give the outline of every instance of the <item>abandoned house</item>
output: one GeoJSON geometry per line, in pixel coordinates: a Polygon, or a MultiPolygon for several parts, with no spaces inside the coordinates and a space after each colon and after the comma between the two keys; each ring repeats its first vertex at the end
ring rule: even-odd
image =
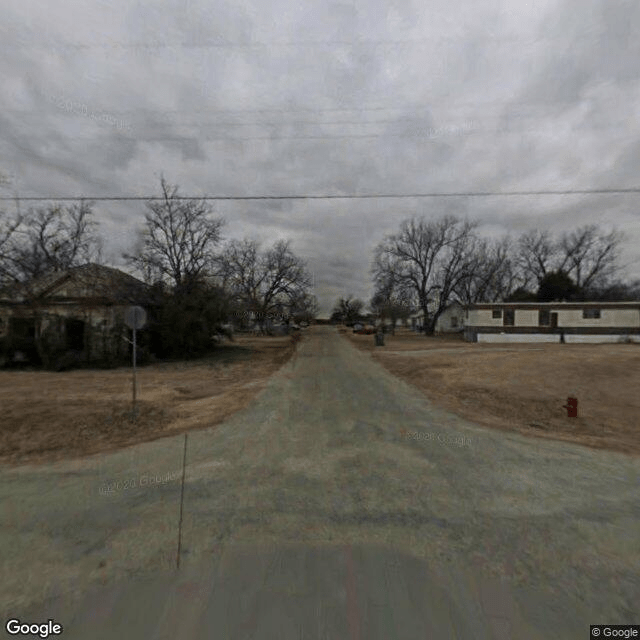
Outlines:
{"type": "Polygon", "coordinates": [[[10,362],[27,362],[57,369],[79,362],[113,364],[125,361],[130,357],[132,347],[129,340],[131,332],[124,323],[124,311],[130,305],[135,304],[150,309],[153,305],[150,288],[138,279],[117,269],[95,264],[87,264],[46,275],[24,284],[17,284],[0,291],[0,365],[10,362]]]}
{"type": "Polygon", "coordinates": [[[565,342],[595,343],[614,342],[640,342],[640,301],[633,302],[559,302],[533,303],[488,303],[468,305],[464,331],[466,340],[481,342],[565,342]]]}

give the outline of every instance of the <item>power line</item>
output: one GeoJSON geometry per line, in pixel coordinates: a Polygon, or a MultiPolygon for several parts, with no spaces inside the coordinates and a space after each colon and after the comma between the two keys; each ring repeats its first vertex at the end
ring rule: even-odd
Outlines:
{"type": "MultiPolygon", "coordinates": [[[[442,127],[422,127],[420,131],[408,131],[401,133],[385,132],[377,133],[324,135],[280,135],[276,134],[257,136],[204,135],[198,131],[187,132],[181,135],[167,136],[139,135],[126,135],[119,130],[113,136],[105,135],[70,136],[59,133],[21,135],[21,139],[60,139],[99,142],[123,141],[157,143],[218,142],[237,142],[295,140],[316,140],[323,141],[340,140],[397,138],[402,139],[424,139],[439,140],[480,134],[503,135],[544,132],[546,127],[517,127],[506,126],[502,128],[471,128],[455,125],[446,125],[442,127]]],[[[587,126],[573,127],[569,133],[583,131],[625,131],[623,126],[604,125],[599,127],[587,126]]],[[[320,126],[330,123],[321,123],[320,126]]]]}
{"type": "MultiPolygon", "coordinates": [[[[237,121],[196,120],[190,121],[176,117],[177,113],[157,115],[158,120],[171,117],[171,120],[181,126],[206,127],[231,126],[245,127],[250,126],[261,126],[322,125],[353,125],[357,126],[379,124],[421,124],[421,118],[430,117],[430,114],[418,115],[412,117],[402,116],[395,118],[390,118],[371,120],[283,120],[257,120],[241,122],[237,121]]],[[[43,113],[36,111],[4,110],[4,112],[14,113],[21,116],[32,116],[41,118],[43,113]]],[[[85,114],[66,110],[60,114],[61,117],[83,115],[85,114]]],[[[122,114],[122,111],[104,111],[104,115],[122,114]]],[[[469,118],[463,124],[469,124],[469,118]]],[[[231,115],[229,117],[240,117],[231,115]]]]}
{"type": "MultiPolygon", "coordinates": [[[[239,201],[254,200],[302,200],[325,199],[393,199],[452,197],[488,197],[511,196],[556,195],[583,195],[606,194],[640,193],[640,187],[622,188],[567,190],[512,191],[504,192],[482,191],[468,192],[439,192],[404,194],[332,194],[318,195],[314,194],[286,195],[228,196],[174,196],[174,199],[190,201],[220,201],[235,200],[239,201]]],[[[72,196],[68,197],[50,196],[12,196],[1,196],[0,201],[146,201],[164,200],[163,196],[72,196]]]]}
{"type": "MultiPolygon", "coordinates": [[[[200,136],[201,130],[219,127],[283,127],[304,125],[305,126],[327,126],[412,125],[424,130],[436,129],[453,131],[462,130],[469,132],[519,132],[553,127],[553,122],[542,122],[536,127],[526,125],[512,125],[513,120],[537,122],[533,115],[518,115],[517,118],[507,115],[486,116],[484,120],[500,122],[505,119],[506,123],[493,126],[468,118],[450,122],[441,126],[427,125],[423,119],[432,117],[430,114],[371,120],[259,120],[241,122],[237,121],[194,120],[190,121],[180,118],[160,116],[152,125],[161,125],[170,124],[181,127],[199,128],[198,139],[271,139],[271,135],[267,137],[210,138],[200,136]]],[[[629,127],[627,122],[621,120],[617,123],[600,124],[592,125],[583,123],[576,126],[572,126],[570,130],[615,130],[629,127]]],[[[25,116],[42,117],[42,113],[35,111],[23,111],[14,110],[10,112],[25,116]]],[[[59,117],[87,116],[83,113],[73,112],[65,110],[59,117]]],[[[156,140],[165,138],[151,138],[142,136],[135,139],[156,140]]],[[[393,136],[420,135],[411,133],[405,134],[385,134],[393,136]]],[[[285,139],[291,138],[300,139],[308,136],[286,136],[285,139]]],[[[107,116],[121,111],[114,111],[109,113],[103,112],[107,116]]],[[[330,137],[344,137],[342,136],[326,136],[330,137]]],[[[345,136],[350,138],[352,133],[345,136]]]]}
{"type": "MultiPolygon", "coordinates": [[[[489,107],[505,107],[520,112],[523,108],[532,111],[538,111],[542,109],[560,109],[575,103],[571,101],[567,101],[531,104],[527,103],[512,103],[508,101],[463,102],[449,103],[444,97],[428,105],[419,105],[408,103],[401,106],[379,106],[337,107],[304,107],[233,109],[208,108],[198,109],[166,109],[146,107],[131,109],[109,109],[109,113],[126,114],[135,114],[146,113],[167,115],[172,114],[180,114],[184,115],[221,113],[230,114],[255,113],[308,113],[341,112],[390,111],[419,111],[423,110],[429,112],[434,109],[446,108],[448,112],[467,107],[485,110],[489,107]]],[[[3,108],[3,112],[24,114],[28,112],[23,109],[11,109],[3,108]]],[[[56,99],[51,91],[47,92],[41,91],[40,95],[47,95],[52,100],[56,99]]],[[[57,97],[62,101],[66,101],[67,97],[61,94],[57,97]]],[[[78,104],[79,100],[67,99],[78,104]]]]}
{"type": "MultiPolygon", "coordinates": [[[[439,42],[458,43],[467,39],[464,33],[459,35],[436,35],[426,38],[400,39],[323,40],[295,41],[271,41],[237,42],[229,41],[189,42],[100,42],[96,43],[70,42],[57,42],[47,43],[40,41],[29,43],[24,41],[17,43],[6,43],[0,45],[0,49],[44,49],[48,50],[65,49],[79,50],[96,49],[148,49],[260,49],[278,47],[362,47],[366,46],[377,47],[388,47],[414,45],[432,45],[439,42]]],[[[497,36],[489,34],[485,36],[474,36],[474,40],[480,40],[498,43],[507,43],[516,45],[520,47],[540,44],[541,38],[520,38],[516,36],[497,36]]],[[[551,40],[548,36],[542,40],[551,40]]]]}
{"type": "MultiPolygon", "coordinates": [[[[196,141],[201,142],[218,141],[239,142],[289,140],[320,140],[367,139],[401,138],[418,139],[423,138],[436,140],[445,135],[432,132],[420,132],[394,133],[319,135],[299,135],[287,136],[277,135],[255,136],[220,136],[200,135],[197,131],[178,136],[130,136],[119,134],[114,137],[105,135],[97,136],[67,136],[56,133],[44,135],[32,135],[20,136],[24,139],[58,139],[77,140],[99,142],[121,140],[126,140],[134,142],[177,143],[184,143],[196,141]]],[[[461,134],[449,134],[454,137],[461,134]]]]}

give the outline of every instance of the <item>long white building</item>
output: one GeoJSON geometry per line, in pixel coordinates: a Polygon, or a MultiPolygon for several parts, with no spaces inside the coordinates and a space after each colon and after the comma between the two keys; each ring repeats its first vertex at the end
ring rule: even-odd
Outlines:
{"type": "Polygon", "coordinates": [[[467,306],[464,327],[465,339],[469,341],[486,342],[542,342],[593,343],[633,341],[640,342],[640,301],[632,302],[600,302],[492,303],[472,304],[467,306]]]}

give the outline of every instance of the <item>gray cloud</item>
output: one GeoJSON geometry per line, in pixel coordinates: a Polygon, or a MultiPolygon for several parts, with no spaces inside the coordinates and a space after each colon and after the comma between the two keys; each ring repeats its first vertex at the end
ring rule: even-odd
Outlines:
{"type": "MultiPolygon", "coordinates": [[[[10,0],[4,11],[0,63],[4,89],[0,98],[0,170],[15,176],[10,190],[24,195],[137,195],[157,192],[160,173],[192,195],[302,194],[581,188],[636,186],[640,156],[640,70],[640,5],[622,0],[551,0],[452,4],[444,0],[424,4],[410,0],[295,4],[284,0],[227,2],[196,0],[136,3],[105,1],[51,8],[34,1],[10,0]],[[73,105],[69,111],[49,96],[73,105]]],[[[532,226],[559,232],[587,222],[616,223],[628,234],[625,257],[634,258],[640,243],[637,196],[612,196],[393,200],[267,201],[217,202],[214,207],[227,219],[226,236],[262,238],[266,243],[288,236],[313,271],[323,311],[328,312],[336,297],[350,293],[368,299],[370,292],[369,265],[373,246],[411,215],[437,216],[450,212],[479,219],[486,235],[517,234],[532,226]]],[[[100,203],[97,207],[109,251],[115,256],[128,247],[134,229],[143,219],[144,203],[100,203]]]]}

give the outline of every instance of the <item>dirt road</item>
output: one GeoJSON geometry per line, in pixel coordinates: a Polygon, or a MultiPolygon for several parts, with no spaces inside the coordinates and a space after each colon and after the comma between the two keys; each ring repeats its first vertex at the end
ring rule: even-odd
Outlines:
{"type": "Polygon", "coordinates": [[[64,626],[64,638],[360,638],[585,638],[592,623],[640,623],[640,463],[636,457],[480,428],[430,405],[421,393],[391,375],[329,327],[315,327],[300,344],[294,358],[278,372],[252,404],[219,426],[188,434],[180,570],[175,571],[184,437],[169,437],[106,455],[44,466],[0,470],[2,578],[2,614],[36,622],[52,618],[64,626]]]}

